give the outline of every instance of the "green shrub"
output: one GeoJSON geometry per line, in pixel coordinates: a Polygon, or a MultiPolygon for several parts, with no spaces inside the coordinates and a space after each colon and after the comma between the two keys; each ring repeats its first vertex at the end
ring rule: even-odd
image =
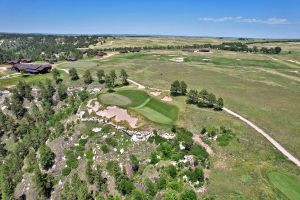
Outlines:
{"type": "Polygon", "coordinates": [[[107,144],[112,146],[113,147],[117,147],[118,145],[118,143],[114,138],[110,137],[108,138],[106,138],[105,141],[107,144]]]}
{"type": "Polygon", "coordinates": [[[177,170],[175,166],[171,165],[169,166],[168,166],[166,170],[169,175],[173,178],[175,178],[177,175],[177,170]]]}
{"type": "Polygon", "coordinates": [[[106,144],[102,144],[104,145],[101,145],[101,150],[104,152],[102,153],[106,153],[105,154],[109,152],[109,149],[107,145],[106,144]]]}
{"type": "Polygon", "coordinates": [[[68,176],[70,173],[72,169],[69,167],[67,167],[63,169],[62,172],[63,177],[64,176],[68,176]]]}
{"type": "Polygon", "coordinates": [[[82,147],[84,147],[87,142],[87,139],[80,139],[79,141],[79,145],[82,147]]]}
{"type": "Polygon", "coordinates": [[[218,136],[217,141],[220,146],[227,146],[231,140],[235,137],[235,134],[229,129],[227,129],[223,127],[221,127],[221,131],[222,131],[221,135],[218,136]]]}
{"type": "Polygon", "coordinates": [[[208,158],[209,155],[208,154],[204,148],[203,147],[196,144],[193,144],[192,149],[191,147],[190,154],[191,154],[197,157],[199,160],[204,161],[208,158]]]}
{"type": "Polygon", "coordinates": [[[93,160],[93,156],[94,156],[92,149],[90,147],[90,149],[86,151],[86,158],[89,160],[93,160]]]}

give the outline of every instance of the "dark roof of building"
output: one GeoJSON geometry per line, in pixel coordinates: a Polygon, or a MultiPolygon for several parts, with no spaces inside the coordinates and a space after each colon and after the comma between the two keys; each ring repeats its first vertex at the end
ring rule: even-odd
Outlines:
{"type": "Polygon", "coordinates": [[[44,71],[47,70],[51,69],[53,67],[49,64],[43,65],[25,64],[16,64],[14,65],[13,65],[12,69],[14,69],[20,71],[22,69],[26,69],[24,70],[28,73],[39,73],[44,71]]]}
{"type": "Polygon", "coordinates": [[[103,56],[107,55],[107,53],[100,51],[98,51],[94,54],[97,56],[103,56]]]}
{"type": "Polygon", "coordinates": [[[8,60],[4,63],[12,65],[20,63],[20,60],[8,60]]]}
{"type": "Polygon", "coordinates": [[[33,60],[32,58],[31,58],[25,58],[20,60],[22,61],[21,62],[29,63],[34,61],[33,60]]]}
{"type": "Polygon", "coordinates": [[[75,57],[68,57],[67,60],[70,61],[76,61],[78,59],[75,57]]]}

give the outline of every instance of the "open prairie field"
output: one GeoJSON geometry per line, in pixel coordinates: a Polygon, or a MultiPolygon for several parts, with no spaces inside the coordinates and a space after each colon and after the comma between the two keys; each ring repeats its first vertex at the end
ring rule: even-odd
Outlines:
{"type": "Polygon", "coordinates": [[[189,37],[120,37],[112,38],[114,37],[109,37],[106,41],[105,43],[99,43],[95,45],[92,45],[88,48],[99,48],[103,49],[107,48],[126,47],[134,47],[155,46],[161,46],[176,45],[174,46],[181,45],[203,44],[211,43],[212,44],[219,44],[223,42],[230,42],[235,41],[238,39],[223,38],[225,39],[209,38],[201,38],[197,37],[193,38],[189,37]]]}

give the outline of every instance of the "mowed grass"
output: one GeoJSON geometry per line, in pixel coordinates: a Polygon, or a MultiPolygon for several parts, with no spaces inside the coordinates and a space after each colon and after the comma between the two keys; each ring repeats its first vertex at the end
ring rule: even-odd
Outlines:
{"type": "Polygon", "coordinates": [[[280,172],[274,171],[268,173],[268,178],[271,183],[290,200],[299,200],[300,198],[300,179],[290,175],[285,174],[280,172]]]}
{"type": "Polygon", "coordinates": [[[149,96],[146,92],[139,90],[119,90],[114,93],[104,94],[100,96],[100,100],[104,103],[108,105],[117,105],[125,108],[129,108],[136,111],[141,114],[146,118],[156,123],[168,125],[171,125],[175,123],[178,117],[178,108],[173,105],[165,103],[159,100],[149,96]]]}

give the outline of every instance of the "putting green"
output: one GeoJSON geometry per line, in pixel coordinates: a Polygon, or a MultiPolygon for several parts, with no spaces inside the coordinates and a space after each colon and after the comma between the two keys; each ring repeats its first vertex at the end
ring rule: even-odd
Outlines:
{"type": "Polygon", "coordinates": [[[157,123],[162,124],[172,125],[177,120],[178,114],[178,108],[173,105],[165,103],[159,100],[149,96],[146,92],[139,90],[119,90],[114,93],[104,94],[100,96],[100,100],[104,103],[108,105],[117,105],[125,108],[129,108],[134,110],[138,112],[148,119],[152,121],[157,123]]]}
{"type": "Polygon", "coordinates": [[[300,179],[296,177],[279,172],[273,171],[268,173],[268,177],[271,183],[290,200],[299,200],[300,198],[300,179]]]}

